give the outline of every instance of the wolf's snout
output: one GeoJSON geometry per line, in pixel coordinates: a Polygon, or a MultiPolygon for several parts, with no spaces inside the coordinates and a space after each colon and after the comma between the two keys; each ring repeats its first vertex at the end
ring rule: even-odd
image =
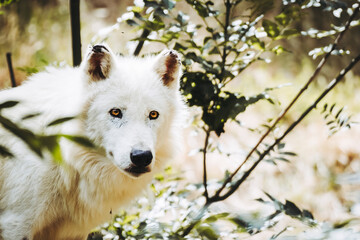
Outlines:
{"type": "Polygon", "coordinates": [[[151,163],[153,156],[151,151],[147,150],[146,151],[134,149],[135,150],[132,150],[130,154],[130,158],[133,164],[134,164],[138,167],[145,167],[149,165],[151,163]]]}

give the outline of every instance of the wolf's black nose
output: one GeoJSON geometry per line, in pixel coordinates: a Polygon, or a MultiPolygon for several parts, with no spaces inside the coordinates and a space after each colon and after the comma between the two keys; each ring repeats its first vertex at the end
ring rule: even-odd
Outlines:
{"type": "Polygon", "coordinates": [[[152,151],[147,150],[145,151],[141,150],[133,149],[130,154],[130,158],[133,164],[134,164],[139,167],[145,167],[149,165],[151,163],[153,156],[151,152],[152,151]]]}

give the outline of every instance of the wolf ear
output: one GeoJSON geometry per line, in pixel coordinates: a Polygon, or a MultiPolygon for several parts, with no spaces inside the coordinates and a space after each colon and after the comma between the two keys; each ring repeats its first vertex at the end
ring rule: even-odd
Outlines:
{"type": "Polygon", "coordinates": [[[181,69],[181,62],[177,52],[173,50],[163,50],[157,57],[157,59],[155,65],[154,65],[156,73],[159,74],[164,85],[170,87],[175,86],[173,85],[177,86],[177,84],[181,69]]]}
{"type": "Polygon", "coordinates": [[[113,56],[114,56],[109,47],[106,46],[102,44],[97,44],[99,45],[89,46],[88,48],[87,55],[86,53],[87,58],[84,62],[84,68],[87,75],[90,76],[90,80],[93,81],[98,81],[103,80],[109,77],[110,73],[115,61],[113,56]]]}

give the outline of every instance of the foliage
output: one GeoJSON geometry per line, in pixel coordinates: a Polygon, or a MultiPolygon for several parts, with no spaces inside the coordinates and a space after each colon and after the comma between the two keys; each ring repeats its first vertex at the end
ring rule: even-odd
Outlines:
{"type": "Polygon", "coordinates": [[[225,236],[231,239],[238,239],[238,236],[255,235],[263,231],[273,229],[280,221],[279,215],[288,216],[309,226],[317,226],[318,223],[314,220],[312,214],[306,210],[301,210],[292,202],[288,200],[283,204],[269,194],[265,193],[270,200],[257,199],[257,201],[270,206],[269,209],[274,212],[269,215],[265,213],[265,208],[260,207],[260,212],[238,214],[238,213],[221,212],[211,209],[200,209],[203,204],[203,199],[195,197],[203,190],[200,184],[195,184],[187,183],[178,177],[180,173],[175,173],[170,167],[166,169],[165,175],[159,174],[153,182],[151,188],[156,197],[156,201],[152,202],[146,197],[140,198],[132,208],[115,216],[113,222],[105,224],[96,231],[89,235],[88,240],[103,239],[183,239],[182,235],[188,224],[190,219],[195,218],[194,229],[185,237],[188,239],[218,239],[225,236]],[[197,218],[200,214],[203,218],[197,218]]]}
{"type": "Polygon", "coordinates": [[[135,5],[118,19],[119,23],[125,22],[143,33],[132,41],[139,41],[139,45],[144,41],[159,42],[178,51],[183,57],[182,61],[185,67],[181,88],[190,106],[196,106],[202,108],[202,115],[201,119],[208,131],[214,131],[219,137],[224,131],[224,126],[229,120],[233,120],[249,106],[263,99],[272,100],[267,90],[254,96],[247,96],[238,92],[229,91],[227,85],[252,64],[258,61],[271,61],[262,55],[268,51],[279,55],[287,50],[276,42],[281,39],[287,39],[297,36],[301,33],[290,25],[299,18],[299,6],[293,5],[286,6],[273,20],[265,19],[263,14],[270,10],[263,7],[265,2],[273,1],[251,1],[251,7],[256,11],[247,18],[235,16],[235,12],[242,10],[242,1],[226,1],[225,6],[225,13],[221,13],[224,9],[215,9],[215,4],[210,1],[196,1],[190,0],[186,1],[201,19],[201,23],[192,23],[188,14],[176,9],[176,2],[171,0],[165,1],[135,1],[135,5]]]}
{"type": "MultiPolygon", "coordinates": [[[[308,210],[301,210],[292,202],[287,200],[283,204],[267,193],[269,200],[257,199],[263,203],[269,203],[274,206],[275,212],[268,216],[258,217],[249,221],[245,218],[228,213],[213,213],[209,205],[227,198],[244,182],[256,166],[263,160],[275,164],[279,161],[289,162],[289,158],[297,155],[293,152],[284,150],[285,144],[282,140],[326,95],[353,65],[340,73],[336,80],[294,123],[290,125],[281,137],[277,137],[272,144],[263,143],[263,141],[307,88],[321,69],[330,55],[350,55],[350,49],[341,49],[336,46],[347,29],[356,27],[360,24],[354,13],[360,8],[356,2],[352,5],[339,1],[291,1],[283,0],[278,12],[270,14],[277,2],[270,0],[253,1],[225,0],[220,4],[214,1],[185,0],[192,12],[186,13],[177,8],[177,2],[172,0],[136,0],[118,20],[108,33],[119,28],[120,24],[125,23],[138,31],[139,35],[132,40],[138,43],[133,55],[139,55],[145,41],[161,43],[180,52],[185,70],[181,80],[181,89],[189,105],[201,109],[200,121],[196,125],[206,133],[204,148],[200,150],[203,154],[204,176],[203,184],[186,184],[179,189],[179,182],[169,180],[173,188],[159,181],[154,184],[155,188],[165,188],[165,193],[156,195],[155,205],[144,206],[140,204],[134,213],[123,212],[111,225],[104,226],[95,236],[113,239],[180,239],[185,237],[191,239],[218,239],[225,235],[237,239],[242,233],[255,234],[275,226],[280,221],[276,218],[282,214],[295,218],[311,227],[318,224],[308,210]],[[269,56],[277,56],[290,52],[283,43],[296,37],[320,39],[337,36],[335,43],[313,49],[309,53],[312,58],[323,57],[317,69],[307,83],[288,106],[270,126],[265,125],[267,130],[258,143],[249,153],[243,163],[232,173],[226,172],[223,180],[212,183],[206,179],[206,157],[211,148],[208,142],[212,132],[219,136],[223,133],[225,124],[232,120],[238,121],[239,115],[245,112],[247,107],[261,100],[267,100],[272,104],[276,103],[269,94],[273,89],[267,88],[262,92],[251,96],[232,90],[229,84],[240,76],[242,72],[254,63],[259,61],[270,63],[269,56]],[[329,24],[330,29],[324,30],[312,28],[303,30],[298,28],[296,23],[306,17],[306,12],[315,8],[330,13],[341,21],[329,24]],[[172,211],[173,217],[164,221],[153,216],[162,211],[163,206],[165,215],[176,207],[178,211],[172,211]],[[218,225],[224,222],[233,222],[236,226],[227,232],[218,225]],[[251,167],[244,171],[243,167],[247,160],[252,161],[251,167]],[[193,198],[193,194],[199,196],[202,191],[205,198],[193,198]],[[214,195],[209,194],[208,189],[216,189],[214,195]],[[189,16],[196,15],[199,21],[193,20],[189,16]],[[344,25],[344,19],[350,16],[350,20],[344,25]],[[189,187],[194,190],[188,194],[189,187]],[[251,157],[254,152],[258,155],[251,157]]],[[[331,130],[337,130],[351,120],[340,119],[341,109],[333,116],[330,108],[324,107],[335,120],[330,124],[338,124],[331,130]]],[[[285,228],[270,239],[276,239],[289,229],[285,228]]]]}
{"type": "Polygon", "coordinates": [[[3,7],[9,5],[13,2],[15,1],[13,0],[4,0],[0,1],[0,7],[3,7]]]}
{"type": "Polygon", "coordinates": [[[15,0],[16,1],[12,0],[3,0],[1,1],[0,2],[0,15],[4,14],[4,11],[1,10],[1,8],[5,7],[17,1],[15,0]]]}
{"type": "Polygon", "coordinates": [[[326,124],[329,128],[329,134],[330,136],[338,132],[339,130],[347,128],[350,129],[353,124],[357,123],[351,120],[352,116],[344,113],[345,107],[342,107],[339,109],[336,108],[336,103],[333,103],[331,106],[326,103],[325,103],[322,111],[323,117],[326,122],[326,124]]]}
{"type": "Polygon", "coordinates": [[[152,197],[142,197],[130,208],[115,215],[113,221],[100,227],[88,236],[88,240],[113,239],[208,239],[240,239],[258,235],[264,232],[273,232],[271,239],[298,239],[297,234],[290,230],[295,226],[305,231],[301,233],[301,239],[311,240],[316,236],[323,240],[330,239],[337,239],[338,234],[344,234],[347,238],[341,239],[356,239],[360,234],[343,227],[356,225],[356,219],[331,224],[327,222],[320,222],[316,220],[310,211],[300,208],[293,202],[289,200],[282,202],[268,193],[263,193],[267,199],[261,198],[254,200],[260,203],[256,211],[239,213],[222,212],[217,208],[202,209],[203,199],[197,197],[203,190],[201,184],[189,183],[179,177],[179,173],[168,167],[164,174],[158,174],[151,186],[152,193],[147,194],[155,194],[155,201],[148,200],[152,197]],[[193,230],[184,237],[183,233],[191,219],[195,219],[193,230]],[[294,220],[282,230],[278,230],[283,222],[290,220],[294,220]],[[282,238],[282,234],[287,236],[282,238]]]}
{"type": "MultiPolygon", "coordinates": [[[[86,147],[92,148],[95,147],[88,139],[82,136],[75,136],[64,134],[56,134],[50,135],[38,134],[34,133],[30,130],[22,127],[18,124],[13,122],[2,114],[2,110],[9,108],[15,107],[17,104],[22,104],[17,101],[8,101],[0,104],[0,123],[2,127],[23,141],[38,157],[42,158],[45,152],[51,153],[54,161],[61,163],[62,159],[59,142],[60,138],[65,138],[86,147]]],[[[48,124],[47,127],[51,127],[71,120],[76,117],[66,117],[64,118],[56,119],[48,124]]],[[[0,154],[4,157],[14,157],[10,150],[6,147],[0,145],[0,154]]],[[[38,116],[42,113],[36,113],[22,117],[22,121],[30,119],[38,116]]]]}

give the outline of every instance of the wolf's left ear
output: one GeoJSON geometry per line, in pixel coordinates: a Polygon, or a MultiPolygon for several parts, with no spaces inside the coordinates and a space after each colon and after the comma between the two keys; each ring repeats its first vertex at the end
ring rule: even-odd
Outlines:
{"type": "Polygon", "coordinates": [[[98,44],[93,46],[89,46],[86,55],[87,59],[82,64],[86,74],[89,76],[91,81],[96,81],[103,80],[109,77],[111,71],[115,61],[114,56],[109,47],[103,44],[98,44]]]}
{"type": "Polygon", "coordinates": [[[159,74],[164,85],[169,87],[173,87],[177,86],[178,81],[181,70],[181,62],[179,56],[177,52],[173,50],[163,50],[157,57],[156,63],[154,65],[156,73],[159,74]]]}

